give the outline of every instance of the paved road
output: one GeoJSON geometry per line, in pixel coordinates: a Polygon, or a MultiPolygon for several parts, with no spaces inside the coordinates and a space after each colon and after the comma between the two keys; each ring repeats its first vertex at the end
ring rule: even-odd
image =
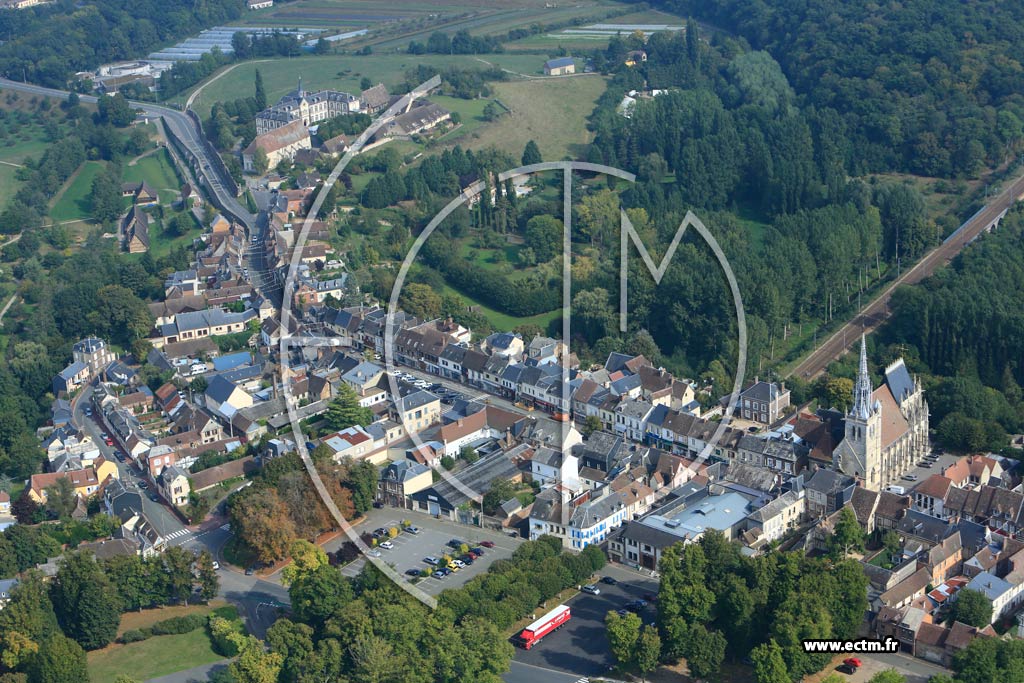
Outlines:
{"type": "Polygon", "coordinates": [[[889,316],[888,306],[895,289],[902,285],[919,283],[951,260],[981,233],[988,230],[1024,193],[1024,176],[1014,182],[941,244],[926,255],[916,264],[899,278],[884,289],[880,295],[866,306],[850,321],[830,337],[792,370],[790,375],[810,380],[825,370],[828,365],[842,355],[860,336],[862,332],[871,333],[889,316]]]}
{"type": "Polygon", "coordinates": [[[220,661],[199,666],[163,676],[147,680],[146,683],[201,683],[210,680],[210,675],[227,667],[231,660],[225,659],[220,661]]]}
{"type": "MultiPolygon", "coordinates": [[[[144,479],[139,470],[128,464],[117,461],[115,455],[116,447],[107,446],[101,436],[104,430],[96,420],[85,416],[84,409],[88,406],[93,389],[93,385],[87,385],[75,398],[73,405],[72,423],[90,435],[104,457],[117,463],[121,481],[130,488],[139,488],[139,482],[144,479]]],[[[171,538],[171,546],[191,533],[178,516],[161,503],[152,501],[147,493],[154,490],[153,482],[147,480],[148,491],[142,491],[143,512],[164,538],[171,538]]]]}
{"type": "MultiPolygon", "coordinates": [[[[609,652],[604,621],[608,611],[620,609],[630,600],[643,598],[646,593],[658,593],[658,582],[645,572],[641,573],[617,564],[610,564],[597,573],[602,576],[612,576],[620,582],[615,586],[599,583],[600,595],[580,593],[566,601],[572,611],[572,618],[564,627],[549,635],[530,650],[515,649],[514,662],[531,667],[531,671],[555,671],[579,677],[600,677],[608,673],[613,661],[609,652]]],[[[652,603],[640,613],[645,624],[656,620],[656,606],[652,603]]],[[[543,614],[545,608],[538,608],[537,615],[543,614]]],[[[553,682],[565,679],[551,678],[553,682]]]]}
{"type": "MultiPolygon", "coordinates": [[[[203,143],[201,134],[194,122],[182,111],[150,103],[131,102],[133,106],[149,118],[162,118],[166,127],[180,140],[198,162],[198,173],[199,179],[211,194],[215,204],[224,212],[233,215],[251,231],[255,225],[255,218],[246,208],[241,205],[222,177],[208,149],[203,143]]],[[[36,95],[66,99],[70,93],[30,84],[0,79],[0,88],[36,95]]],[[[96,103],[97,97],[88,95],[80,95],[80,101],[88,103],[96,103]]]]}

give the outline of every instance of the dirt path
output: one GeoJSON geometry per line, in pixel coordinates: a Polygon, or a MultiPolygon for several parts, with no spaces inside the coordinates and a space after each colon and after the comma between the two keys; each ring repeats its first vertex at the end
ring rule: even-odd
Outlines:
{"type": "Polygon", "coordinates": [[[195,98],[208,86],[216,81],[221,77],[238,67],[244,64],[257,63],[263,63],[273,61],[268,59],[240,62],[230,66],[214,76],[194,91],[188,98],[185,104],[185,109],[191,109],[195,98]]]}
{"type": "Polygon", "coordinates": [[[0,327],[4,326],[3,325],[3,318],[18,297],[18,293],[14,293],[10,298],[0,312],[0,327]]]}

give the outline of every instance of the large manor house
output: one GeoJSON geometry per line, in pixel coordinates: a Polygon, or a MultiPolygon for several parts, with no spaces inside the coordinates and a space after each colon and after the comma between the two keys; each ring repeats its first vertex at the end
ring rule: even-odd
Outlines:
{"type": "Polygon", "coordinates": [[[884,369],[885,382],[873,391],[867,363],[865,342],[862,338],[859,369],[853,392],[853,404],[845,420],[845,437],[833,453],[834,468],[861,481],[866,488],[877,492],[896,482],[929,452],[928,439],[929,419],[928,408],[919,379],[912,378],[901,357],[884,369]]]}
{"type": "Polygon", "coordinates": [[[344,92],[331,90],[322,90],[314,92],[306,92],[303,88],[300,76],[297,89],[287,94],[276,104],[259,113],[256,118],[256,134],[260,135],[280,128],[294,121],[301,121],[303,126],[308,127],[337,116],[358,113],[374,113],[387,104],[389,97],[387,90],[383,85],[377,85],[364,91],[358,96],[344,92]]]}

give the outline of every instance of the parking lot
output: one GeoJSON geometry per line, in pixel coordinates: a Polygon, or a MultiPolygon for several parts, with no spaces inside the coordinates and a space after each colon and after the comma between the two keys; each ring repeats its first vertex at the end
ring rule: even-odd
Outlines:
{"type": "MultiPolygon", "coordinates": [[[[371,533],[378,528],[401,527],[401,520],[406,519],[421,531],[417,534],[402,532],[392,540],[393,549],[379,549],[382,558],[407,580],[416,580],[405,574],[406,570],[432,568],[423,559],[428,556],[440,558],[447,553],[454,557],[460,555],[446,545],[449,540],[457,538],[472,547],[478,546],[482,540],[494,543],[492,548],[483,548],[485,554],[468,566],[441,579],[430,577],[418,580],[417,586],[429,594],[435,595],[448,588],[458,588],[470,579],[486,572],[495,559],[508,559],[521,540],[497,532],[459,524],[446,520],[439,520],[425,514],[391,508],[369,510],[366,520],[357,527],[359,533],[371,533]]],[[[347,576],[355,576],[361,571],[366,560],[362,557],[342,568],[342,573],[347,576]]],[[[341,538],[324,547],[329,551],[337,549],[345,539],[341,538]]]]}
{"type": "Polygon", "coordinates": [[[893,485],[903,486],[906,490],[912,488],[933,474],[941,474],[943,470],[955,463],[959,456],[952,454],[945,453],[941,454],[933,454],[937,457],[931,458],[924,458],[916,462],[914,467],[897,482],[893,485]]]}
{"type": "MultiPolygon", "coordinates": [[[[619,582],[613,586],[598,581],[599,595],[581,593],[567,601],[572,613],[570,621],[559,630],[549,635],[529,650],[516,648],[514,660],[525,664],[592,677],[606,674],[613,663],[606,638],[605,619],[608,612],[622,609],[629,602],[658,592],[657,581],[616,565],[610,565],[600,572],[599,576],[611,576],[619,582]]],[[[656,603],[650,603],[638,613],[646,625],[656,621],[656,603]]],[[[537,616],[552,608],[554,604],[538,609],[537,616]]]]}

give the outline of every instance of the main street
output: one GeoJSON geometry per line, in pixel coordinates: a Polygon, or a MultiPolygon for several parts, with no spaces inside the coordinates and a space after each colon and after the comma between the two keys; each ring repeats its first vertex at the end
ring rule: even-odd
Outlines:
{"type": "Polygon", "coordinates": [[[945,241],[922,258],[911,268],[890,284],[872,301],[863,308],[847,323],[810,354],[790,372],[790,376],[812,379],[825,370],[828,365],[839,357],[864,333],[874,332],[889,316],[889,303],[895,290],[900,286],[917,284],[949,262],[983,232],[990,230],[1006,211],[1024,195],[1024,175],[1016,180],[981,210],[969,219],[945,241]]]}

